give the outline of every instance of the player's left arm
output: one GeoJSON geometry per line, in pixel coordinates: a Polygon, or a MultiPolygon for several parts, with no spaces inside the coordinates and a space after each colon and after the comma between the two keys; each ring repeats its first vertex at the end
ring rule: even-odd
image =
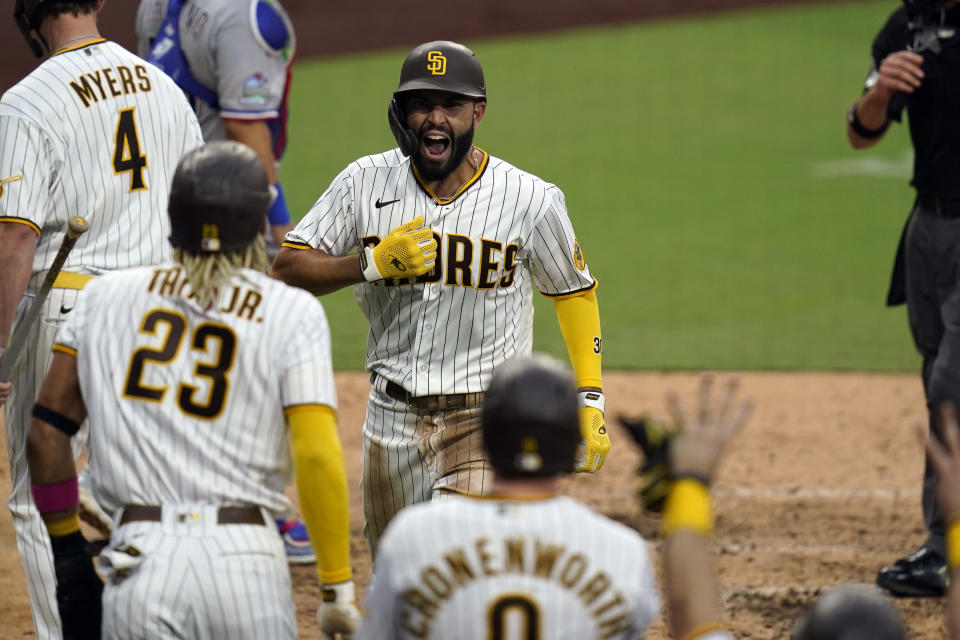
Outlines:
{"type": "Polygon", "coordinates": [[[86,541],[80,531],[78,512],[79,497],[76,472],[70,441],[88,414],[81,393],[75,353],[68,351],[56,351],[33,410],[33,418],[28,436],[27,455],[31,480],[31,493],[49,534],[53,553],[58,609],[65,637],[92,638],[100,636],[102,583],[94,570],[91,557],[85,548],[86,541]]]}
{"type": "Polygon", "coordinates": [[[334,408],[323,405],[299,405],[285,409],[292,444],[295,474],[301,513],[317,557],[317,573],[322,586],[322,599],[318,609],[318,623],[323,634],[332,638],[335,633],[352,633],[361,617],[357,608],[350,561],[349,544],[350,533],[347,483],[342,448],[337,432],[337,418],[334,408]]]}
{"type": "Polygon", "coordinates": [[[276,161],[273,154],[273,142],[266,120],[246,120],[227,118],[222,119],[229,139],[245,144],[255,150],[266,168],[269,181],[277,190],[277,196],[268,212],[268,217],[271,233],[277,246],[283,245],[286,234],[293,228],[289,211],[279,179],[276,167],[276,161]]]}
{"type": "Polygon", "coordinates": [[[602,389],[601,368],[602,339],[598,304],[595,292],[597,283],[590,272],[568,216],[562,191],[550,185],[544,193],[546,205],[537,217],[522,250],[540,292],[554,300],[560,328],[573,368],[578,389],[583,447],[583,452],[578,456],[575,471],[593,473],[601,468],[610,449],[610,442],[604,419],[605,400],[602,389]]]}
{"type": "Polygon", "coordinates": [[[610,442],[604,419],[604,399],[601,374],[602,340],[599,310],[595,289],[578,295],[555,299],[555,307],[561,332],[573,367],[578,390],[582,434],[585,446],[583,457],[578,462],[576,472],[595,472],[601,468],[610,449],[610,442]]]}
{"type": "Polygon", "coordinates": [[[248,145],[257,152],[266,168],[270,182],[277,190],[277,197],[267,214],[270,229],[277,246],[283,243],[286,233],[292,229],[290,215],[277,173],[276,164],[280,152],[274,148],[274,141],[267,122],[280,119],[289,82],[288,67],[294,55],[295,39],[292,23],[286,13],[274,3],[260,3],[258,10],[242,20],[228,19],[217,29],[214,44],[218,62],[217,93],[221,116],[228,138],[248,145]]]}
{"type": "Polygon", "coordinates": [[[328,323],[319,302],[307,294],[300,294],[302,303],[296,307],[300,314],[299,322],[291,328],[291,335],[311,335],[306,347],[290,341],[280,355],[281,397],[289,430],[301,514],[317,557],[317,572],[322,588],[322,600],[318,608],[317,619],[323,636],[332,638],[335,633],[351,634],[360,617],[356,604],[350,559],[350,531],[347,482],[343,453],[337,430],[336,398],[330,355],[330,336],[328,323]]]}

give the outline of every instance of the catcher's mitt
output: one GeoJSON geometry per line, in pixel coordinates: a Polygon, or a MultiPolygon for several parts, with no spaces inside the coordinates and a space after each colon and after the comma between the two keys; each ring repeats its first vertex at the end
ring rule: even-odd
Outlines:
{"type": "Polygon", "coordinates": [[[51,536],[56,582],[56,596],[65,640],[98,640],[101,636],[102,600],[103,584],[93,568],[92,558],[85,548],[86,541],[79,531],[65,536],[51,536]]]}
{"type": "Polygon", "coordinates": [[[637,492],[647,510],[659,513],[663,511],[665,500],[672,482],[669,465],[669,450],[673,432],[664,426],[646,417],[632,419],[620,417],[619,422],[642,451],[645,460],[637,472],[641,476],[637,492]]]}

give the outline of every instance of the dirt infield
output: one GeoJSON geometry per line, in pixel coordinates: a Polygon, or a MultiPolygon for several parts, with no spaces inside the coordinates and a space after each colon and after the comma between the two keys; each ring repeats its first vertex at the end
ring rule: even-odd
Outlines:
{"type": "MultiPolygon", "coordinates": [[[[715,540],[717,566],[723,586],[727,618],[739,638],[787,638],[794,618],[822,587],[849,582],[872,582],[878,567],[917,545],[923,538],[919,491],[922,455],[909,427],[925,419],[919,376],[753,373],[742,375],[744,390],[758,400],[757,411],[725,462],[715,487],[718,517],[715,540]]],[[[636,528],[657,546],[657,518],[642,513],[632,494],[638,457],[617,427],[612,429],[613,450],[604,469],[596,477],[578,476],[566,480],[564,490],[617,520],[636,528]]],[[[364,374],[339,374],[337,384],[341,407],[341,431],[351,484],[352,544],[357,583],[365,588],[370,574],[369,557],[360,532],[359,475],[360,429],[368,386],[364,374]]],[[[663,417],[663,391],[671,388],[687,394],[695,388],[695,374],[641,374],[607,373],[608,416],[646,412],[663,417]]],[[[26,593],[7,509],[0,510],[0,601],[4,612],[0,640],[32,637],[26,593]]],[[[914,639],[944,638],[944,600],[899,600],[899,604],[914,639]]],[[[314,623],[318,590],[312,566],[293,569],[301,638],[320,638],[314,623]]],[[[0,495],[9,493],[9,477],[5,454],[0,462],[0,495]]],[[[648,638],[666,638],[662,621],[657,621],[648,638]]]]}

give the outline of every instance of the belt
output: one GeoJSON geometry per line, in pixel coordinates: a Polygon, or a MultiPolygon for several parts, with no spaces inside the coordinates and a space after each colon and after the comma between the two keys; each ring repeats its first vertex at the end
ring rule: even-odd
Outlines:
{"type": "Polygon", "coordinates": [[[51,288],[60,289],[83,289],[88,282],[96,276],[92,275],[61,271],[57,275],[51,288]]]}
{"type": "Polygon", "coordinates": [[[439,395],[413,396],[401,386],[388,380],[385,386],[386,395],[411,407],[427,411],[440,411],[456,409],[468,409],[481,405],[485,394],[481,392],[439,395]]]}
{"type": "MultiPolygon", "coordinates": [[[[266,525],[260,507],[250,506],[222,506],[218,508],[217,520],[218,524],[241,524],[266,525]]],[[[136,521],[161,522],[163,507],[158,505],[125,505],[118,525],[121,525],[136,521]]],[[[189,513],[185,512],[178,515],[180,521],[186,521],[189,517],[189,513]]]]}
{"type": "Polygon", "coordinates": [[[918,196],[918,202],[922,208],[935,213],[943,217],[949,218],[960,217],[960,200],[945,200],[930,196],[918,196]]]}

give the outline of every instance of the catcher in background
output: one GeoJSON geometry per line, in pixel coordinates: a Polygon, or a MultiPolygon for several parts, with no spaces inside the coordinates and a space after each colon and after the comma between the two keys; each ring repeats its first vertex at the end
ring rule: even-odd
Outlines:
{"type": "Polygon", "coordinates": [[[90,418],[89,472],[96,501],[116,516],[110,543],[99,555],[99,567],[108,580],[103,593],[102,638],[276,639],[298,637],[286,553],[271,514],[290,508],[283,491],[294,469],[303,514],[318,557],[318,574],[324,589],[317,620],[325,637],[351,632],[357,618],[350,562],[346,476],[336,426],[336,403],[327,320],[316,298],[265,276],[266,257],[259,232],[272,198],[266,173],[254,150],[235,142],[214,142],[189,153],[179,165],[171,186],[170,217],[174,261],[105,275],[91,283],[58,336],[53,362],[35,405],[28,446],[32,494],[49,532],[54,553],[59,611],[67,638],[100,638],[101,588],[77,525],[78,491],[69,440],[84,419],[90,418]],[[311,335],[306,345],[288,341],[288,335],[311,335]]]}
{"type": "MultiPolygon", "coordinates": [[[[574,378],[556,362],[541,358],[520,358],[498,369],[488,389],[481,419],[482,437],[495,475],[489,496],[455,496],[443,501],[411,507],[397,515],[383,537],[367,602],[369,615],[358,630],[358,637],[373,639],[400,638],[640,638],[658,611],[660,602],[645,541],[634,531],[556,493],[559,476],[572,471],[580,433],[574,378]]],[[[732,386],[718,404],[713,401],[708,378],[704,383],[700,412],[688,415],[677,401],[679,432],[672,437],[670,461],[672,481],[664,517],[666,592],[673,638],[731,639],[720,624],[721,608],[713,572],[709,535],[712,524],[707,486],[718,457],[748,417],[749,404],[735,402],[732,386]]]]}
{"type": "Polygon", "coordinates": [[[492,478],[480,437],[479,418],[485,390],[495,372],[506,363],[532,351],[533,287],[552,298],[577,381],[584,448],[577,471],[594,472],[600,470],[610,447],[603,416],[600,320],[594,280],[586,264],[567,214],[563,192],[556,186],[491,155],[473,144],[474,133],[487,112],[486,89],[482,67],[471,50],[455,42],[437,41],[416,46],[403,63],[398,86],[388,105],[388,122],[400,147],[354,161],[339,175],[290,234],[274,262],[274,272],[285,281],[320,295],[351,285],[369,325],[366,366],[373,375],[363,433],[363,477],[364,531],[373,554],[387,524],[402,507],[456,493],[481,494],[490,491],[492,478]]]}
{"type": "Polygon", "coordinates": [[[268,255],[272,258],[291,227],[289,212],[278,175],[279,164],[286,148],[291,66],[295,52],[295,36],[292,22],[278,0],[140,0],[136,18],[138,54],[170,75],[190,98],[199,119],[205,141],[234,140],[252,147],[264,162],[270,180],[278,195],[268,211],[265,233],[268,255]]]}

